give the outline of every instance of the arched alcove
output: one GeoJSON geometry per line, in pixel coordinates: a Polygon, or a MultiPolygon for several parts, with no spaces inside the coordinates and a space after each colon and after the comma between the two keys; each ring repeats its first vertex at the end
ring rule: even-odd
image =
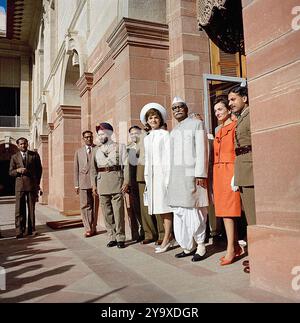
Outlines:
{"type": "Polygon", "coordinates": [[[74,50],[70,56],[69,54],[66,70],[64,82],[63,105],[70,106],[80,106],[81,104],[80,93],[78,88],[76,84],[80,77],[80,69],[79,62],[78,53],[74,50]]]}

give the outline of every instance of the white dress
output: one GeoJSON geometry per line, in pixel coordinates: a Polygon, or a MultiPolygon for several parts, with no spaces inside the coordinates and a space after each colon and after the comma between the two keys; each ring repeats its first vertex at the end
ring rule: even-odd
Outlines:
{"type": "Polygon", "coordinates": [[[172,212],[172,208],[168,205],[167,190],[169,180],[170,168],[170,140],[168,131],[161,129],[157,130],[153,130],[144,138],[145,152],[145,180],[147,189],[148,209],[148,213],[152,215],[157,214],[163,214],[172,212]]]}

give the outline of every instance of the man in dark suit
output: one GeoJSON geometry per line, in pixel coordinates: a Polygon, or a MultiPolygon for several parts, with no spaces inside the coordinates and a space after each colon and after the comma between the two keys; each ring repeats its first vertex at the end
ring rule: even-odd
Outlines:
{"type": "Polygon", "coordinates": [[[19,149],[19,152],[12,156],[10,162],[9,174],[16,178],[15,190],[16,198],[15,216],[16,234],[16,238],[22,238],[25,232],[26,226],[26,202],[28,209],[28,235],[36,235],[37,233],[35,227],[35,206],[40,188],[40,183],[42,172],[42,167],[39,153],[28,150],[28,139],[21,137],[16,142],[19,149]]]}
{"type": "Polygon", "coordinates": [[[144,238],[144,231],[142,225],[141,213],[139,196],[138,185],[136,180],[137,166],[137,158],[138,160],[137,151],[137,145],[142,131],[140,127],[136,126],[132,126],[129,130],[130,143],[127,146],[128,158],[129,162],[130,184],[131,182],[129,193],[129,208],[127,204],[127,209],[130,222],[131,232],[132,236],[132,240],[136,240],[137,242],[141,242],[144,238]]]}
{"type": "Polygon", "coordinates": [[[93,143],[93,135],[91,131],[88,130],[83,132],[82,137],[85,145],[76,151],[74,159],[74,174],[75,192],[80,195],[80,204],[82,219],[85,230],[85,237],[91,237],[96,233],[97,219],[99,201],[98,196],[94,196],[92,190],[92,186],[90,176],[91,157],[95,146],[93,143]]]}

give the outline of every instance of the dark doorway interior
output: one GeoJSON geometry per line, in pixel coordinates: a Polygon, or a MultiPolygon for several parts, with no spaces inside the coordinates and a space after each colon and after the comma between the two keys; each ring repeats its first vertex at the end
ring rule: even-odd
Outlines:
{"type": "Polygon", "coordinates": [[[0,95],[1,99],[0,104],[0,127],[19,127],[20,125],[20,89],[16,88],[0,87],[0,95]]]}
{"type": "Polygon", "coordinates": [[[9,176],[9,171],[10,159],[13,154],[15,154],[18,150],[16,146],[10,144],[8,148],[5,148],[5,144],[1,144],[3,145],[0,145],[0,196],[14,196],[15,194],[15,180],[13,177],[9,176]]]}

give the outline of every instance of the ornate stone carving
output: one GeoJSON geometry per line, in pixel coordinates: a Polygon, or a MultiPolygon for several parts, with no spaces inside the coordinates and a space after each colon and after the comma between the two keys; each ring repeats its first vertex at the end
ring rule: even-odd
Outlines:
{"type": "Polygon", "coordinates": [[[76,32],[72,33],[68,33],[65,37],[65,48],[66,52],[68,55],[72,55],[74,53],[75,47],[76,49],[74,37],[76,37],[78,33],[74,33],[76,32]]]}
{"type": "Polygon", "coordinates": [[[225,9],[224,5],[225,5],[226,0],[198,0],[197,3],[198,20],[200,25],[202,26],[206,26],[209,22],[213,14],[215,8],[220,10],[221,9],[225,9]]]}
{"type": "Polygon", "coordinates": [[[237,52],[244,54],[244,41],[243,30],[242,11],[241,0],[197,0],[197,4],[199,28],[200,30],[204,30],[212,41],[221,49],[225,52],[233,54],[237,52]]]}

